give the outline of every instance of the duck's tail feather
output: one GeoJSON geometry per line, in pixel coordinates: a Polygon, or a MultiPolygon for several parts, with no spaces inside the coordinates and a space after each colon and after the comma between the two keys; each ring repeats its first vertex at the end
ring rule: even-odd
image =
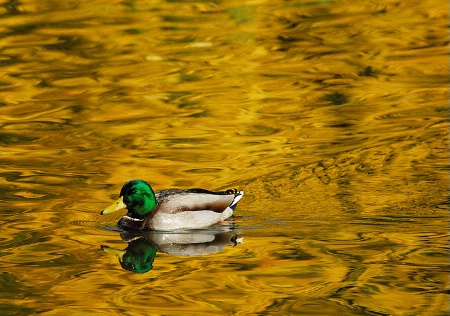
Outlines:
{"type": "Polygon", "coordinates": [[[234,193],[235,195],[235,196],[229,207],[234,210],[235,210],[237,204],[244,194],[244,191],[238,191],[234,193]]]}

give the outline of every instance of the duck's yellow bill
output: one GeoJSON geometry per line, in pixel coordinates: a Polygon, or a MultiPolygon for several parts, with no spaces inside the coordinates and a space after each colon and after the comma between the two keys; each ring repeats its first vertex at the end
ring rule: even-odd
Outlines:
{"type": "Polygon", "coordinates": [[[111,205],[100,212],[101,215],[109,214],[126,208],[127,207],[125,203],[123,201],[123,196],[122,196],[111,205]]]}

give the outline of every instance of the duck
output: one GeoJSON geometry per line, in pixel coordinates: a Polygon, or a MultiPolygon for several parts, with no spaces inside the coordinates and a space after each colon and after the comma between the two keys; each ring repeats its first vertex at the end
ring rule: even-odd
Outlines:
{"type": "Polygon", "coordinates": [[[140,179],[136,179],[125,182],[120,192],[119,197],[114,203],[100,212],[101,215],[110,214],[127,208],[127,214],[120,219],[117,224],[119,228],[128,231],[143,231],[150,230],[165,231],[199,229],[206,228],[218,223],[224,223],[225,220],[232,216],[237,204],[244,194],[244,192],[233,189],[217,192],[197,188],[189,189],[168,189],[155,192],[152,188],[146,181],[140,179]]]}

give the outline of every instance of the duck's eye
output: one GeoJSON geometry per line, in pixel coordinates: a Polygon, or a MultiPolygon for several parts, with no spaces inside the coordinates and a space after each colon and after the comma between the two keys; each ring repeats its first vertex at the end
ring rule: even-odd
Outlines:
{"type": "Polygon", "coordinates": [[[132,189],[128,191],[128,195],[132,195],[136,193],[136,190],[134,189],[132,189]]]}

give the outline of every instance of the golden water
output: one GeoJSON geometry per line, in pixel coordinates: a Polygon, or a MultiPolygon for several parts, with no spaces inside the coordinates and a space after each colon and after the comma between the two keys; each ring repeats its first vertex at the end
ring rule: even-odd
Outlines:
{"type": "Polygon", "coordinates": [[[2,233],[0,241],[0,315],[446,315],[449,310],[448,209],[448,1],[174,1],[4,1],[0,5],[0,189],[2,233]],[[150,234],[137,245],[114,229],[117,216],[102,217],[97,213],[115,199],[124,181],[134,178],[145,178],[157,190],[171,187],[217,189],[239,188],[246,192],[235,213],[236,228],[229,233],[210,230],[191,235],[150,234]],[[133,273],[120,265],[127,260],[123,248],[139,262],[152,257],[145,273],[133,273]],[[151,256],[139,258],[140,249],[151,256]]]}

